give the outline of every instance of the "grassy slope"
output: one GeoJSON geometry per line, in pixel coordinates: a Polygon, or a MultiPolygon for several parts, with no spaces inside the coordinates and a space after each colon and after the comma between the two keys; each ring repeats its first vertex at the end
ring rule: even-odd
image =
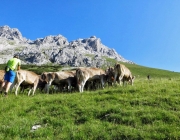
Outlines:
{"type": "Polygon", "coordinates": [[[180,77],[180,73],[179,72],[175,72],[166,70],[159,69],[146,67],[138,65],[130,64],[124,64],[132,71],[133,75],[142,77],[147,77],[145,76],[149,75],[153,78],[176,78],[180,77]]]}
{"type": "MultiPolygon", "coordinates": [[[[92,91],[87,91],[83,93],[65,93],[51,94],[49,95],[41,93],[37,91],[34,97],[27,97],[27,93],[20,93],[16,98],[14,94],[9,94],[8,98],[0,97],[0,108],[1,112],[0,119],[0,139],[80,139],[155,139],[180,139],[180,129],[179,125],[180,121],[179,117],[180,115],[180,99],[179,101],[180,93],[180,73],[173,72],[149,68],[136,65],[126,65],[132,71],[133,75],[136,75],[134,86],[118,87],[120,86],[105,88],[104,90],[92,91]],[[35,124],[40,124],[42,127],[35,131],[31,131],[31,127],[35,124]],[[146,78],[147,74],[151,74],[152,78],[149,82],[146,78]]],[[[54,68],[48,68],[52,72],[54,68]]],[[[32,68],[36,71],[36,67],[32,68]]]]}

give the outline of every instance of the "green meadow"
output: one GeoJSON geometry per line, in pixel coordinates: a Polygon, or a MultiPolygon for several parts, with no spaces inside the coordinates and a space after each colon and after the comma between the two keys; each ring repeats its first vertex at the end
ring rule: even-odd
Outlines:
{"type": "MultiPolygon", "coordinates": [[[[82,93],[77,92],[69,93],[61,93],[45,94],[37,90],[34,96],[27,97],[27,92],[19,93],[17,97],[12,93],[9,94],[7,98],[2,95],[0,97],[0,139],[5,140],[66,140],[141,140],[145,140],[180,139],[180,73],[141,66],[133,64],[125,64],[132,72],[132,73],[136,78],[133,86],[129,85],[123,86],[116,85],[112,87],[105,86],[105,89],[93,91],[86,91],[82,93]],[[37,125],[41,126],[37,129],[33,131],[32,128],[37,125]],[[147,79],[147,75],[150,75],[150,80],[147,79]]],[[[58,71],[63,67],[55,66],[34,66],[22,65],[22,69],[30,70],[40,74],[44,71],[58,71]]],[[[0,68],[3,69],[4,65],[0,65],[0,68]]]]}

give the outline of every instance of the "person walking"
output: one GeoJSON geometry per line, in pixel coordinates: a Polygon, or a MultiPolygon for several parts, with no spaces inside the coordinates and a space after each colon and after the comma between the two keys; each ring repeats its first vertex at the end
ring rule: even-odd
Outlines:
{"type": "Polygon", "coordinates": [[[14,55],[13,58],[10,59],[7,63],[6,68],[5,66],[5,71],[4,80],[1,86],[1,94],[4,89],[4,95],[7,96],[8,92],[10,88],[10,87],[14,81],[16,76],[16,71],[19,70],[20,70],[21,62],[21,60],[20,60],[18,55],[14,55]]]}

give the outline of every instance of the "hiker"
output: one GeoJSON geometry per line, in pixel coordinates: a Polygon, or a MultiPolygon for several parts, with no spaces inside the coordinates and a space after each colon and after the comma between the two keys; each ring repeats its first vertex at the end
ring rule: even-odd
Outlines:
{"type": "Polygon", "coordinates": [[[0,92],[2,93],[4,89],[4,95],[7,96],[8,92],[10,88],[10,87],[14,81],[16,76],[16,71],[19,70],[20,70],[21,62],[18,55],[14,55],[13,58],[10,59],[7,63],[6,68],[5,66],[5,71],[4,80],[1,86],[1,90],[0,92]]]}

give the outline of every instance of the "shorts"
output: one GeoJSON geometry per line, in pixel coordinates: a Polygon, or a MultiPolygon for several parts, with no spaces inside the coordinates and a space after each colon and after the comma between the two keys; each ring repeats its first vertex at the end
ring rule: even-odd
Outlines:
{"type": "Polygon", "coordinates": [[[5,80],[12,83],[14,82],[16,76],[16,72],[11,70],[9,70],[9,71],[5,73],[4,80],[5,80]]]}

